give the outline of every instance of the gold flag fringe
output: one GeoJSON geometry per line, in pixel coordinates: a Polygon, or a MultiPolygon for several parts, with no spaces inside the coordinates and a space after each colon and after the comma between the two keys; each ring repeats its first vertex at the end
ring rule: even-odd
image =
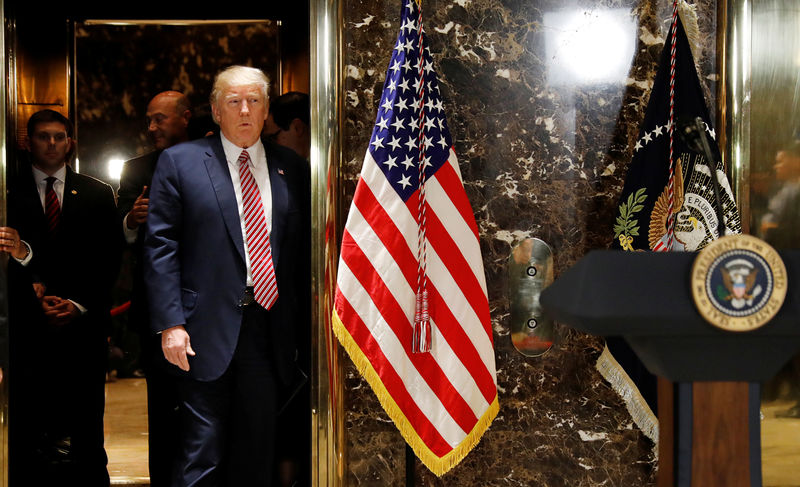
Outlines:
{"type": "Polygon", "coordinates": [[[696,10],[696,6],[688,3],[684,0],[678,0],[678,14],[685,31],[697,72],[701,72],[698,67],[702,53],[700,41],[700,33],[698,21],[698,16],[696,10]]]}
{"type": "Polygon", "coordinates": [[[483,435],[499,412],[499,403],[497,395],[490,406],[473,428],[459,445],[443,457],[439,457],[425,445],[399,407],[394,401],[371,364],[356,343],[334,309],[332,316],[332,326],[335,334],[362,375],[367,381],[376,395],[381,405],[419,459],[431,472],[440,477],[460,462],[479,442],[483,435]]]}
{"type": "Polygon", "coordinates": [[[655,443],[656,457],[659,432],[659,425],[658,420],[629,376],[616,360],[606,346],[597,361],[595,367],[618,395],[622,398],[634,422],[646,436],[655,443]]]}

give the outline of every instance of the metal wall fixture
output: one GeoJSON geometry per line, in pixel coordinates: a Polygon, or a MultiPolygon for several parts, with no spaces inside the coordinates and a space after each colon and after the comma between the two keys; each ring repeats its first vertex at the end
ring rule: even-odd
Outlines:
{"type": "Polygon", "coordinates": [[[553,282],[553,255],[549,246],[543,241],[537,238],[529,238],[521,241],[513,248],[507,263],[507,274],[509,290],[509,300],[511,337],[514,347],[525,356],[534,357],[542,355],[551,348],[555,340],[555,331],[554,322],[545,315],[539,300],[541,292],[553,282]]]}

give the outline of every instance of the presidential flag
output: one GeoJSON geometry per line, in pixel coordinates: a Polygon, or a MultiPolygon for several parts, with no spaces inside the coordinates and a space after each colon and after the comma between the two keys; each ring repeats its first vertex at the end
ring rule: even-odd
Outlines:
{"type": "MultiPolygon", "coordinates": [[[[712,126],[687,35],[697,32],[697,18],[693,7],[682,1],[674,2],[673,21],[662,52],[659,66],[638,138],[633,148],[633,155],[622,194],[614,227],[614,248],[630,251],[697,251],[720,236],[716,206],[721,203],[726,234],[741,233],[740,218],[715,139],[715,132],[712,126]],[[677,125],[700,117],[715,159],[710,166],[703,155],[691,150],[679,136],[677,125]],[[720,203],[714,196],[712,176],[721,186],[720,203]]],[[[624,399],[633,418],[645,434],[656,441],[658,434],[658,423],[654,414],[656,394],[656,378],[648,372],[621,338],[610,338],[597,364],[598,369],[624,399]]]]}
{"type": "Polygon", "coordinates": [[[430,471],[442,476],[475,446],[499,410],[492,331],[477,225],[463,186],[422,21],[420,6],[415,1],[404,0],[401,10],[401,28],[392,53],[376,119],[342,239],[333,317],[334,332],[411,448],[430,471]]]}

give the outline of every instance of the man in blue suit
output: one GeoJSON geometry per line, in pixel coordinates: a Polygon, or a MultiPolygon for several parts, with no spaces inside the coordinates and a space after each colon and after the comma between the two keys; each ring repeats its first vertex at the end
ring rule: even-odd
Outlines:
{"type": "Polygon", "coordinates": [[[293,329],[306,291],[301,288],[305,276],[296,275],[297,263],[308,258],[308,170],[290,151],[261,142],[261,133],[268,111],[268,81],[261,70],[235,65],[217,74],[211,96],[212,115],[220,127],[220,134],[168,148],[159,157],[150,193],[147,235],[145,239],[145,273],[153,330],[161,335],[162,349],[167,360],[183,372],[180,383],[182,444],[174,481],[178,486],[269,486],[272,466],[277,390],[289,385],[295,374],[296,348],[293,329]]]}

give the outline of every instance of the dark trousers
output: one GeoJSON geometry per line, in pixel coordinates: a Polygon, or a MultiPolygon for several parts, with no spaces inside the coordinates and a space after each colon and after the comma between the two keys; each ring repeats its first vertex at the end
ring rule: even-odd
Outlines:
{"type": "Polygon", "coordinates": [[[15,353],[15,365],[21,374],[14,378],[21,381],[13,388],[11,407],[14,414],[11,429],[13,447],[12,458],[11,485],[57,485],[67,487],[108,487],[107,455],[104,449],[104,431],[105,379],[107,344],[103,335],[92,331],[90,322],[79,319],[60,328],[42,326],[38,350],[33,350],[22,344],[24,357],[15,353]]]}
{"type": "Polygon", "coordinates": [[[145,373],[147,390],[148,427],[149,469],[151,487],[167,487],[171,486],[172,474],[179,450],[180,430],[178,379],[167,371],[169,364],[164,357],[161,348],[161,336],[143,332],[140,336],[141,350],[140,362],[145,373]]]}
{"type": "Polygon", "coordinates": [[[208,486],[231,487],[254,487],[269,486],[272,470],[275,429],[276,401],[276,380],[269,354],[268,312],[255,304],[245,308],[236,350],[227,371],[217,380],[206,382],[183,378],[180,383],[182,427],[181,453],[174,477],[175,487],[204,487],[208,486]]]}

